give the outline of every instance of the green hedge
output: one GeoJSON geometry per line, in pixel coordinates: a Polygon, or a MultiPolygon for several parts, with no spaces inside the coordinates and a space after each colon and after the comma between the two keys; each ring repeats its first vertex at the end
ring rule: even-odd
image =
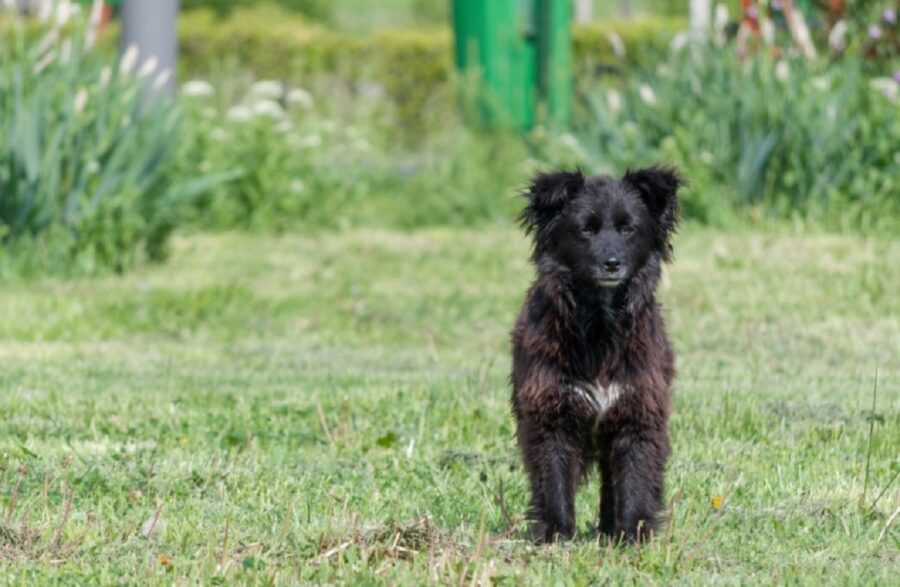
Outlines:
{"type": "MultiPolygon", "coordinates": [[[[329,21],[333,18],[334,6],[334,0],[266,0],[285,10],[321,21],[329,21]]],[[[237,9],[246,8],[255,4],[258,0],[181,0],[180,5],[183,10],[210,10],[220,15],[227,15],[237,9]]]]}
{"type": "MultiPolygon", "coordinates": [[[[304,84],[313,77],[334,76],[356,81],[365,80],[381,83],[397,107],[399,117],[405,124],[417,124],[433,96],[447,95],[445,91],[452,69],[452,39],[448,29],[384,31],[366,36],[353,36],[340,33],[272,6],[237,8],[224,18],[204,9],[182,13],[179,28],[182,56],[182,73],[188,77],[204,77],[224,62],[251,72],[257,77],[277,79],[304,84]]],[[[666,49],[673,35],[685,26],[684,20],[652,18],[632,21],[614,21],[575,27],[573,33],[575,60],[581,75],[589,75],[598,64],[631,66],[654,62],[666,49]],[[624,57],[617,56],[610,38],[613,34],[621,38],[626,50],[624,57]]]]}
{"type": "MultiPolygon", "coordinates": [[[[211,64],[228,59],[260,76],[289,80],[312,74],[343,73],[367,68],[384,73],[396,73],[400,65],[408,75],[410,69],[420,71],[423,83],[443,82],[447,76],[452,47],[449,31],[444,29],[399,31],[385,31],[361,37],[342,34],[273,6],[255,8],[238,8],[222,19],[210,10],[192,10],[182,14],[179,27],[184,69],[194,75],[208,72],[211,64]]],[[[686,28],[686,21],[676,18],[642,18],[635,20],[606,21],[573,27],[573,46],[576,63],[608,63],[624,65],[639,65],[664,53],[675,33],[686,28]],[[615,36],[621,39],[626,50],[625,57],[617,56],[611,38],[615,36]]]]}
{"type": "Polygon", "coordinates": [[[602,64],[624,66],[643,66],[654,63],[667,53],[669,45],[675,34],[686,29],[689,24],[682,18],[671,18],[648,17],[632,20],[610,20],[573,27],[573,50],[576,65],[582,72],[602,64]],[[623,56],[617,55],[612,39],[617,38],[621,41],[625,51],[623,56]]]}
{"type": "Polygon", "coordinates": [[[237,8],[227,18],[219,18],[210,10],[187,11],[179,18],[179,35],[183,72],[190,76],[204,76],[222,61],[230,61],[240,68],[250,70],[256,77],[292,80],[314,74],[333,72],[355,61],[359,54],[360,45],[355,39],[343,37],[322,26],[273,7],[255,9],[237,8]]]}

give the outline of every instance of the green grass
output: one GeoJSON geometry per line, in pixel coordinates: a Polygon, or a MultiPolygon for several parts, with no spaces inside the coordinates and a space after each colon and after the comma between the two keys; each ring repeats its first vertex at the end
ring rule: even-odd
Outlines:
{"type": "Polygon", "coordinates": [[[592,476],[578,496],[579,536],[572,544],[537,548],[523,541],[521,518],[527,498],[508,406],[508,331],[530,278],[526,241],[511,227],[414,232],[356,231],[306,236],[192,236],[176,239],[172,261],[121,277],[6,281],[0,293],[0,584],[228,584],[355,583],[650,584],[695,583],[888,584],[900,575],[900,523],[886,524],[900,504],[897,455],[900,444],[900,265],[900,241],[852,236],[714,232],[689,226],[678,239],[676,261],[660,290],[681,365],[672,428],[674,451],[667,480],[671,522],[665,534],[641,549],[612,547],[592,534],[598,480],[592,476]],[[875,420],[870,419],[875,370],[879,377],[875,420]],[[871,460],[867,490],[863,496],[867,454],[871,460]]]}

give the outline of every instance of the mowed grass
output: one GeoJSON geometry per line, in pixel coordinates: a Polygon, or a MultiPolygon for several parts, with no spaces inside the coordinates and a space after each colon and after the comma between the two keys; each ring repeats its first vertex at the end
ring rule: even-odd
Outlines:
{"type": "Polygon", "coordinates": [[[900,241],[855,236],[712,232],[688,226],[677,239],[675,263],[666,275],[660,292],[680,364],[672,429],[674,452],[667,479],[668,528],[647,547],[615,547],[594,537],[598,478],[590,476],[578,496],[579,536],[570,544],[536,547],[523,540],[526,483],[517,456],[508,399],[508,331],[531,277],[526,240],[512,227],[415,232],[354,231],[313,236],[193,236],[178,238],[171,262],[118,277],[8,282],[0,287],[0,584],[291,584],[295,583],[606,584],[896,584],[900,573],[900,521],[888,522],[900,505],[900,262],[900,241]],[[871,411],[877,371],[877,403],[871,411]]]}

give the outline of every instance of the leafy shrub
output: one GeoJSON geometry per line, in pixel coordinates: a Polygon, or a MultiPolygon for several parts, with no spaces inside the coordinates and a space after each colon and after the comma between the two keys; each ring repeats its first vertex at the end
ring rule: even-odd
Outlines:
{"type": "Polygon", "coordinates": [[[192,11],[181,15],[179,19],[179,38],[183,72],[190,77],[205,76],[223,61],[229,61],[239,69],[249,71],[263,79],[293,80],[314,74],[335,73],[355,60],[358,49],[355,39],[341,37],[329,29],[298,16],[292,15],[274,6],[264,6],[256,8],[237,8],[225,19],[208,10],[192,11]]]}
{"type": "Polygon", "coordinates": [[[695,183],[685,206],[691,216],[710,219],[741,208],[755,217],[765,214],[867,228],[895,228],[900,217],[900,162],[896,148],[900,141],[900,123],[896,103],[871,87],[858,61],[848,59],[835,63],[810,63],[800,60],[776,61],[763,54],[740,62],[732,51],[713,47],[692,47],[676,53],[656,70],[629,78],[618,88],[589,88],[586,92],[586,113],[591,125],[584,142],[595,158],[620,167],[655,160],[678,163],[695,183]]]}
{"type": "MultiPolygon", "coordinates": [[[[183,70],[187,76],[205,76],[226,62],[234,69],[252,72],[261,79],[275,79],[309,85],[317,78],[339,78],[349,85],[374,82],[385,88],[402,126],[415,130],[421,128],[427,106],[433,104],[435,96],[447,96],[450,73],[450,39],[448,31],[390,31],[363,37],[342,35],[316,24],[293,17],[271,7],[253,9],[238,9],[228,18],[219,21],[211,12],[193,12],[182,16],[179,30],[183,59],[183,70]]],[[[450,101],[444,100],[442,108],[447,109],[450,101]]]]}
{"type": "Polygon", "coordinates": [[[438,102],[444,107],[450,105],[448,81],[451,69],[450,49],[451,39],[447,30],[433,31],[386,31],[373,36],[370,43],[377,70],[377,79],[384,87],[388,96],[396,107],[399,119],[414,131],[421,130],[427,117],[428,108],[438,102]]]}
{"type": "MultiPolygon", "coordinates": [[[[218,186],[197,199],[193,211],[194,221],[205,227],[282,229],[299,224],[333,226],[339,219],[342,202],[358,199],[367,189],[367,177],[372,173],[359,158],[368,145],[355,131],[349,134],[330,120],[311,115],[309,111],[312,99],[304,91],[283,92],[280,82],[266,81],[255,84],[237,105],[221,108],[213,106],[213,97],[205,94],[185,97],[191,143],[184,158],[206,171],[238,171],[241,175],[236,181],[218,186]]],[[[185,89],[190,95],[192,85],[188,84],[185,89]]]]}
{"type": "Polygon", "coordinates": [[[204,173],[232,171],[241,173],[237,180],[219,185],[194,201],[192,221],[206,228],[292,229],[314,230],[350,226],[381,226],[408,228],[430,225],[475,225],[486,221],[511,220],[520,204],[513,195],[537,164],[529,158],[545,140],[539,136],[524,142],[518,135],[487,135],[464,129],[457,118],[447,118],[413,147],[397,139],[396,129],[384,100],[352,94],[332,85],[320,92],[328,99],[315,102],[303,90],[283,88],[276,82],[258,82],[242,93],[226,86],[234,81],[218,83],[215,91],[202,81],[184,85],[187,131],[193,142],[181,159],[193,162],[204,173]],[[238,105],[229,107],[221,95],[239,95],[238,105]]]}
{"type": "Polygon", "coordinates": [[[180,199],[200,186],[193,182],[176,186],[167,166],[177,146],[178,115],[168,102],[141,100],[141,84],[156,84],[166,73],[143,71],[136,78],[126,62],[116,67],[86,47],[83,34],[49,31],[43,39],[34,41],[21,27],[13,27],[0,40],[0,53],[9,57],[0,62],[0,249],[19,249],[30,243],[40,243],[41,249],[66,262],[74,261],[86,267],[107,266],[121,271],[141,257],[161,259],[167,239],[178,221],[177,208],[180,199]]]}
{"type": "Polygon", "coordinates": [[[576,64],[584,74],[600,66],[636,67],[650,66],[667,54],[669,45],[675,35],[687,27],[687,21],[679,18],[644,17],[633,20],[610,20],[598,21],[573,27],[573,48],[576,64]]]}

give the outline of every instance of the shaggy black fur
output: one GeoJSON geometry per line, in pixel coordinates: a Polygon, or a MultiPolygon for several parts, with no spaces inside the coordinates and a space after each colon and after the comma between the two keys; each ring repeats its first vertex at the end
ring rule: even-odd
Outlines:
{"type": "Polygon", "coordinates": [[[512,333],[513,359],[513,409],[518,425],[518,440],[532,492],[530,512],[537,541],[571,538],[575,531],[574,498],[577,485],[590,465],[598,464],[602,478],[599,530],[606,535],[633,541],[645,540],[657,527],[663,496],[663,476],[670,449],[667,425],[670,410],[671,384],[675,374],[674,359],[655,294],[663,262],[671,259],[670,238],[677,224],[677,189],[684,183],[673,169],[653,167],[627,172],[621,179],[605,176],[586,178],[578,171],[538,175],[525,195],[529,201],[522,215],[523,225],[534,237],[533,261],[538,271],[512,333]]]}

